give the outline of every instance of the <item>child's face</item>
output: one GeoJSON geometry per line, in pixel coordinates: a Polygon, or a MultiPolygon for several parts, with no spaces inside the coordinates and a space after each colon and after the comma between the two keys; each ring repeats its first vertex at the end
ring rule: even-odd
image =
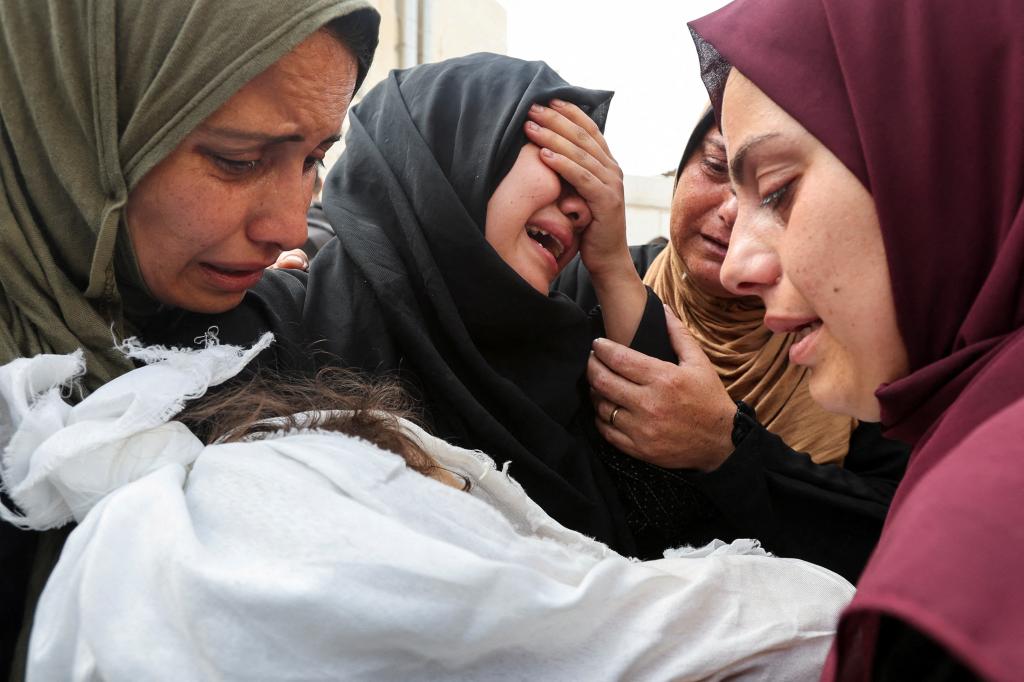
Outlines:
{"type": "Polygon", "coordinates": [[[590,210],[582,198],[539,158],[539,147],[529,142],[522,149],[513,167],[498,186],[488,202],[485,227],[485,238],[506,263],[539,292],[547,294],[553,280],[578,252],[580,234],[591,222],[590,210]]]}

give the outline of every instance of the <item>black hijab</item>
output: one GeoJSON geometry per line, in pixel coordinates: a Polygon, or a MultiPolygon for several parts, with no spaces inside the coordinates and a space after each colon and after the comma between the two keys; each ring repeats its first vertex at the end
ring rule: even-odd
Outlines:
{"type": "Polygon", "coordinates": [[[422,398],[432,431],[456,444],[486,451],[499,465],[510,460],[512,474],[541,506],[562,523],[630,552],[624,518],[608,475],[594,453],[592,414],[583,381],[592,332],[589,318],[576,304],[561,294],[541,295],[507,265],[483,238],[487,202],[527,141],[522,131],[530,104],[559,98],[576,103],[601,126],[612,94],[570,86],[545,64],[489,54],[479,54],[392,73],[352,109],[344,154],[324,183],[324,208],[339,237],[312,260],[302,318],[304,339],[322,339],[317,348],[328,353],[332,362],[380,373],[397,373],[422,398]]]}

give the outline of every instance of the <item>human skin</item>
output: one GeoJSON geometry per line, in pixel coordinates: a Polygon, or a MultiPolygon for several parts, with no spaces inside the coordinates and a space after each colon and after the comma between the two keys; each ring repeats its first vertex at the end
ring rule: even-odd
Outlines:
{"type": "Polygon", "coordinates": [[[734,68],[725,88],[722,117],[732,182],[737,196],[737,217],[722,272],[723,284],[736,295],[757,295],[765,301],[767,327],[778,333],[796,332],[798,340],[790,349],[790,362],[811,368],[810,395],[825,409],[867,421],[879,421],[880,407],[874,391],[908,373],[907,353],[897,325],[887,261],[874,201],[866,189],[836,156],[734,68]]]}
{"type": "Polygon", "coordinates": [[[533,104],[524,127],[528,140],[509,173],[504,177],[488,201],[484,236],[506,262],[541,294],[547,295],[552,282],[578,251],[588,268],[593,268],[595,287],[603,312],[604,325],[609,336],[624,343],[631,342],[645,307],[646,291],[630,260],[625,235],[625,209],[621,172],[595,122],[574,104],[554,99],[549,106],[533,104]],[[538,240],[529,234],[539,228],[549,233],[538,240]],[[560,243],[552,247],[552,239],[560,243]]]}
{"type": "Polygon", "coordinates": [[[684,261],[688,277],[704,292],[715,297],[730,298],[736,296],[721,284],[720,272],[729,243],[736,206],[730,188],[725,146],[721,133],[714,126],[705,135],[700,146],[684,165],[673,194],[670,216],[670,244],[684,261]]]}
{"type": "MultiPolygon", "coordinates": [[[[548,105],[533,104],[524,130],[529,140],[488,201],[485,222],[485,238],[503,260],[540,294],[547,295],[552,282],[578,252],[592,273],[598,299],[602,306],[604,325],[609,338],[628,344],[632,341],[646,303],[646,290],[630,260],[625,235],[625,210],[621,172],[595,122],[573,103],[555,100],[548,105]],[[538,239],[529,235],[539,229],[547,234],[538,239]]],[[[280,253],[272,268],[308,269],[308,259],[300,248],[280,253]]]]}
{"type": "Polygon", "coordinates": [[[513,166],[497,187],[487,204],[485,238],[503,260],[537,291],[546,295],[553,280],[578,252],[581,233],[592,223],[590,208],[576,190],[565,182],[540,159],[540,147],[530,143],[523,146],[513,166]],[[529,230],[542,230],[548,234],[542,237],[543,242],[531,237],[529,230]]]}
{"type": "MultiPolygon", "coordinates": [[[[607,339],[596,339],[587,369],[597,416],[596,425],[602,436],[618,449],[637,458],[667,468],[685,468],[709,471],[718,467],[732,451],[731,429],[736,407],[703,350],[671,312],[666,310],[669,332],[679,363],[675,364],[652,358],[607,339]],[[614,425],[609,422],[612,412],[618,407],[614,425]]],[[[721,285],[720,274],[737,206],[730,190],[724,143],[718,129],[711,128],[694,154],[685,162],[674,192],[670,220],[671,247],[679,253],[694,284],[710,295],[731,298],[735,296],[721,285]]]]}
{"type": "Polygon", "coordinates": [[[196,312],[217,313],[233,308],[283,251],[300,247],[306,240],[306,211],[311,199],[317,167],[328,149],[336,141],[354,89],[357,67],[353,54],[326,30],[319,30],[246,85],[195,129],[130,191],[126,208],[127,227],[142,276],[151,295],[162,303],[196,312]]]}

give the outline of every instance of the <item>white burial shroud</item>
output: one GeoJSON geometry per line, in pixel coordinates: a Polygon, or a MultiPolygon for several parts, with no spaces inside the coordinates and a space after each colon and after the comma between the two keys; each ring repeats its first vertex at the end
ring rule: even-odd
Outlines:
{"type": "Polygon", "coordinates": [[[115,379],[76,405],[65,403],[60,389],[84,370],[81,355],[22,358],[0,368],[0,439],[5,487],[24,515],[3,509],[4,520],[37,529],[77,521],[38,606],[30,643],[29,680],[93,680],[584,679],[588,680],[817,679],[840,611],[853,595],[853,586],[826,569],[802,561],[769,557],[748,540],[642,564],[557,524],[485,456],[446,444],[410,424],[405,425],[439,463],[472,479],[472,493],[462,492],[409,470],[400,457],[343,434],[308,431],[287,433],[249,442],[203,446],[186,428],[169,418],[185,401],[235,374],[268,342],[267,338],[250,350],[218,345],[202,351],[127,350],[151,364],[115,379]]]}

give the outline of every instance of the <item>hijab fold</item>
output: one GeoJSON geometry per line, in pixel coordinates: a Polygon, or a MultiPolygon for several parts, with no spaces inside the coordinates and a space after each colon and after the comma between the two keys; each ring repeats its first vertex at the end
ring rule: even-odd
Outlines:
{"type": "Polygon", "coordinates": [[[861,578],[858,593],[843,619],[825,678],[867,679],[880,615],[890,614],[926,633],[984,678],[1011,680],[1024,668],[1024,594],[1019,581],[1024,572],[1024,507],[1020,502],[1024,479],[1024,285],[1024,15],[1017,0],[991,0],[982,11],[970,0],[907,0],[896,6],[886,0],[739,0],[691,25],[711,95],[718,102],[727,68],[732,64],[831,150],[872,193],[880,222],[899,328],[909,357],[909,375],[877,390],[884,425],[890,434],[915,444],[907,474],[897,491],[880,543],[861,578]]]}
{"type": "Polygon", "coordinates": [[[0,364],[20,356],[85,350],[89,372],[84,382],[90,390],[131,367],[126,359],[113,350],[114,341],[132,332],[132,318],[155,308],[135,265],[124,227],[124,207],[130,190],[190,132],[245,84],[322,26],[344,17],[338,24],[359,61],[359,80],[364,76],[377,41],[378,14],[367,0],[309,0],[273,4],[256,0],[81,0],[5,0],[0,8],[0,235],[0,364]]]}

